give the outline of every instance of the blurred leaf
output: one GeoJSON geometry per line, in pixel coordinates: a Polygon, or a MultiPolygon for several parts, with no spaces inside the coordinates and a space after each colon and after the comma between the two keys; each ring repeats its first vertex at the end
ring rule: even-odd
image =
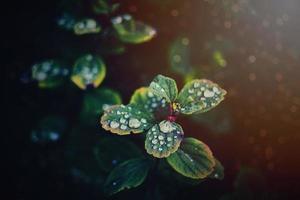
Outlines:
{"type": "Polygon", "coordinates": [[[121,191],[125,189],[128,189],[136,187],[142,184],[146,178],[147,175],[151,166],[150,161],[144,158],[139,158],[137,159],[132,159],[124,162],[119,165],[113,169],[107,178],[105,184],[105,193],[111,195],[121,191]]]}
{"type": "Polygon", "coordinates": [[[149,112],[153,113],[155,111],[166,107],[166,100],[152,93],[149,88],[145,87],[140,87],[142,88],[137,89],[131,97],[130,102],[130,104],[133,104],[140,108],[141,110],[145,110],[145,112],[149,112]]]}
{"type": "Polygon", "coordinates": [[[186,37],[178,37],[171,45],[169,51],[169,61],[171,68],[171,70],[181,75],[187,76],[185,75],[189,74],[193,74],[193,70],[190,63],[190,42],[188,38],[186,37]]]}
{"type": "Polygon", "coordinates": [[[186,84],[180,92],[178,96],[177,102],[180,104],[181,108],[180,107],[180,112],[184,114],[192,114],[196,112],[201,112],[199,113],[205,112],[215,107],[224,99],[224,95],[226,95],[226,91],[221,88],[216,84],[208,80],[204,79],[196,79],[186,84]]]}
{"type": "Polygon", "coordinates": [[[151,83],[149,88],[150,88],[153,93],[162,98],[164,98],[168,101],[166,102],[173,102],[177,97],[178,91],[177,86],[175,80],[172,79],[168,77],[161,75],[157,75],[151,83]]]}
{"type": "Polygon", "coordinates": [[[222,67],[226,67],[227,63],[223,55],[220,51],[214,51],[213,55],[213,59],[217,66],[222,67]]]}
{"type": "Polygon", "coordinates": [[[77,35],[91,34],[98,33],[101,31],[101,28],[99,24],[93,19],[82,19],[84,20],[77,21],[74,25],[74,33],[77,35]]]}
{"type": "Polygon", "coordinates": [[[32,67],[32,79],[38,81],[38,86],[41,88],[53,88],[63,84],[63,81],[68,77],[69,73],[69,69],[66,69],[68,68],[62,66],[58,61],[54,60],[47,60],[42,62],[34,64],[32,67]]]}
{"type": "Polygon", "coordinates": [[[63,117],[59,116],[48,116],[40,121],[36,128],[31,132],[31,141],[35,143],[40,143],[42,144],[50,142],[55,142],[59,140],[61,138],[65,131],[67,126],[66,121],[63,117]]]}
{"type": "Polygon", "coordinates": [[[156,34],[156,32],[154,28],[141,22],[135,21],[132,17],[131,15],[125,14],[126,15],[118,16],[112,19],[112,23],[114,28],[116,31],[119,38],[122,42],[136,44],[146,42],[152,39],[156,34]]]}
{"type": "Polygon", "coordinates": [[[149,113],[142,112],[137,108],[133,105],[128,104],[130,105],[125,106],[123,105],[119,105],[111,106],[110,108],[106,110],[104,114],[101,118],[101,123],[103,128],[112,132],[121,135],[126,135],[131,133],[140,133],[148,129],[152,126],[153,116],[149,113]]]}
{"type": "Polygon", "coordinates": [[[103,171],[108,172],[112,170],[116,165],[130,159],[137,158],[142,156],[142,154],[139,148],[133,143],[124,138],[116,137],[110,137],[108,138],[104,138],[100,140],[94,148],[94,154],[97,160],[100,167],[103,171]]]}
{"type": "Polygon", "coordinates": [[[92,8],[95,14],[103,14],[107,15],[112,13],[116,11],[120,6],[120,4],[119,3],[115,3],[111,4],[107,1],[109,0],[94,0],[92,6],[92,8]]]}
{"type": "Polygon", "coordinates": [[[108,88],[98,88],[100,89],[93,90],[89,93],[85,94],[83,101],[83,104],[80,115],[81,120],[89,124],[98,124],[99,118],[105,109],[107,109],[111,106],[117,104],[121,104],[122,102],[120,94],[115,91],[108,88]]]}
{"type": "Polygon", "coordinates": [[[205,178],[213,172],[215,164],[215,161],[211,151],[210,151],[209,147],[202,142],[194,138],[185,138],[182,143],[180,149],[179,149],[168,157],[167,158],[168,163],[179,173],[187,177],[197,179],[201,179],[205,178]]]}
{"type": "Polygon", "coordinates": [[[220,162],[221,161],[218,161],[215,157],[214,159],[216,164],[215,164],[213,172],[208,176],[211,178],[217,179],[219,180],[223,180],[224,176],[224,168],[220,162]]]}
{"type": "Polygon", "coordinates": [[[164,120],[157,125],[157,124],[152,127],[147,133],[145,143],[145,147],[148,153],[158,158],[168,157],[168,156],[176,151],[179,147],[183,137],[183,131],[180,125],[173,122],[171,122],[164,120]]]}
{"type": "Polygon", "coordinates": [[[86,89],[88,85],[92,85],[95,89],[96,88],[101,84],[104,79],[106,75],[106,67],[104,63],[100,57],[94,56],[90,54],[89,54],[82,56],[76,60],[76,61],[73,68],[71,79],[78,87],[82,89],[86,89]]]}
{"type": "Polygon", "coordinates": [[[95,133],[95,131],[86,128],[75,126],[69,135],[66,142],[65,159],[70,173],[75,181],[82,182],[86,184],[92,184],[99,188],[104,182],[104,174],[99,165],[93,151],[96,146],[97,148],[97,142],[103,137],[99,133],[95,133]]]}
{"type": "Polygon", "coordinates": [[[227,107],[223,105],[221,106],[219,106],[209,112],[204,113],[197,115],[193,115],[192,118],[194,121],[208,128],[215,134],[222,134],[229,133],[232,127],[232,123],[231,114],[227,107]]]}
{"type": "Polygon", "coordinates": [[[74,26],[75,25],[77,20],[71,15],[67,13],[63,13],[63,15],[59,17],[57,21],[57,25],[62,28],[68,30],[73,30],[74,26]]]}

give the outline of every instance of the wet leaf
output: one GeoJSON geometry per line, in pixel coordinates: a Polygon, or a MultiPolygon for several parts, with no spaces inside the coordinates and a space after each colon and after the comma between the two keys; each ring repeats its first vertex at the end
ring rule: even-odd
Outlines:
{"type": "Polygon", "coordinates": [[[171,154],[175,152],[179,147],[183,137],[183,131],[180,125],[173,122],[170,122],[165,120],[155,125],[147,132],[146,137],[145,144],[145,148],[147,152],[155,157],[160,158],[167,157],[171,154]]]}
{"type": "Polygon", "coordinates": [[[119,93],[115,91],[108,88],[101,88],[94,90],[89,93],[85,94],[83,101],[83,104],[80,115],[81,120],[89,124],[94,124],[94,125],[98,124],[99,117],[103,112],[105,110],[109,108],[110,106],[123,103],[122,102],[121,97],[119,93]]]}
{"type": "Polygon", "coordinates": [[[144,158],[138,158],[136,159],[132,159],[124,162],[119,165],[113,169],[107,178],[104,187],[105,185],[105,193],[109,195],[111,195],[121,191],[125,189],[128,189],[136,187],[142,184],[146,178],[147,175],[151,166],[150,161],[144,158]]]}
{"type": "Polygon", "coordinates": [[[104,129],[120,135],[126,135],[132,133],[140,133],[148,129],[152,126],[153,120],[153,116],[149,113],[143,112],[141,111],[133,105],[128,104],[130,105],[125,106],[123,105],[118,105],[112,106],[108,109],[105,112],[101,118],[101,122],[102,126],[104,129]]]}
{"type": "Polygon", "coordinates": [[[201,179],[205,178],[213,172],[215,164],[215,161],[211,151],[210,151],[209,147],[202,142],[196,139],[192,138],[186,138],[182,143],[180,148],[174,153],[167,157],[167,160],[171,167],[179,173],[187,177],[197,179],[201,179]]]}
{"type": "Polygon", "coordinates": [[[73,29],[75,34],[78,35],[90,34],[99,33],[101,30],[101,28],[99,24],[93,19],[84,19],[79,21],[78,21],[74,24],[74,28],[73,29]]]}
{"type": "Polygon", "coordinates": [[[104,138],[99,141],[94,148],[94,154],[97,160],[100,167],[103,171],[107,172],[111,171],[114,167],[123,162],[130,159],[137,158],[142,156],[142,154],[140,150],[136,145],[125,138],[115,137],[110,137],[108,138],[104,138]]]}
{"type": "Polygon", "coordinates": [[[82,89],[86,89],[89,84],[95,88],[96,88],[101,84],[105,77],[106,73],[106,67],[104,63],[100,57],[94,56],[90,54],[87,54],[77,59],[73,68],[71,79],[78,87],[82,89]]]}
{"type": "Polygon", "coordinates": [[[196,112],[198,112],[202,113],[207,111],[215,107],[223,100],[225,95],[226,95],[226,91],[221,88],[216,84],[208,80],[204,79],[196,79],[186,84],[182,90],[180,92],[176,101],[181,105],[181,107],[179,111],[184,114],[192,114],[196,112]]]}
{"type": "Polygon", "coordinates": [[[130,104],[134,104],[141,109],[147,112],[151,112],[152,113],[155,111],[166,107],[166,100],[156,95],[152,92],[151,92],[149,88],[145,87],[140,87],[142,88],[137,89],[131,97],[130,104]]]}
{"type": "Polygon", "coordinates": [[[66,125],[66,121],[63,117],[57,116],[50,116],[41,120],[35,129],[32,130],[31,135],[31,141],[35,143],[40,143],[42,144],[52,142],[56,142],[60,140],[66,129],[67,123],[66,125]]]}
{"type": "Polygon", "coordinates": [[[146,42],[152,39],[156,34],[156,32],[154,28],[141,22],[137,21],[134,20],[131,15],[125,14],[126,15],[118,16],[112,19],[112,23],[114,28],[115,29],[120,40],[126,43],[130,43],[135,44],[146,42]]]}
{"type": "Polygon", "coordinates": [[[34,64],[32,67],[32,74],[31,72],[32,79],[38,81],[38,86],[41,88],[53,88],[58,86],[62,84],[64,80],[68,77],[70,72],[68,68],[62,66],[58,61],[52,60],[47,60],[42,62],[34,64]]]}
{"type": "Polygon", "coordinates": [[[172,79],[168,77],[161,75],[157,75],[151,83],[149,88],[150,88],[153,93],[162,98],[164,98],[168,101],[166,102],[173,102],[177,97],[178,91],[177,86],[175,80],[172,79]]]}

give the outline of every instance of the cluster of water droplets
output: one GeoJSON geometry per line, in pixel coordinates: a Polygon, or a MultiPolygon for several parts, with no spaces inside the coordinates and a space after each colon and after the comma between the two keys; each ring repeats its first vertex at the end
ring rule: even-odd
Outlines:
{"type": "Polygon", "coordinates": [[[153,94],[151,91],[148,91],[147,94],[148,100],[144,106],[145,109],[150,111],[151,112],[155,111],[158,108],[165,108],[167,104],[166,100],[165,99],[153,94]]]}
{"type": "Polygon", "coordinates": [[[79,21],[74,24],[74,33],[79,35],[92,33],[96,33],[100,32],[101,28],[97,22],[93,19],[84,19],[79,21]]]}
{"type": "MultiPolygon", "coordinates": [[[[222,99],[223,92],[222,91],[216,84],[214,84],[207,80],[201,80],[201,82],[199,81],[193,83],[192,87],[188,89],[187,93],[188,93],[187,99],[191,102],[197,104],[199,103],[197,102],[201,102],[202,109],[209,108],[214,106],[218,104],[222,99]]],[[[183,106],[181,109],[183,112],[185,109],[183,106]]]]}
{"type": "Polygon", "coordinates": [[[183,134],[182,130],[175,126],[176,125],[171,122],[167,121],[163,121],[159,124],[154,126],[147,132],[146,145],[146,146],[148,153],[153,154],[160,157],[162,154],[164,158],[165,157],[169,155],[171,153],[177,150],[182,139],[183,135],[183,134]]]}
{"type": "Polygon", "coordinates": [[[69,75],[69,70],[66,68],[60,66],[56,61],[52,60],[48,60],[43,62],[35,64],[32,67],[32,79],[39,81],[44,81],[48,79],[48,78],[52,78],[61,76],[65,76],[69,75]]]}
{"type": "Polygon", "coordinates": [[[120,109],[114,110],[113,108],[110,112],[110,114],[113,114],[114,118],[115,119],[109,120],[108,119],[109,127],[112,129],[119,129],[124,131],[128,130],[137,129],[142,129],[146,127],[147,127],[148,123],[147,119],[146,119],[142,117],[140,118],[139,118],[135,116],[139,116],[142,114],[141,111],[133,111],[132,107],[130,106],[123,106],[123,105],[120,107],[124,109],[120,109]]]}

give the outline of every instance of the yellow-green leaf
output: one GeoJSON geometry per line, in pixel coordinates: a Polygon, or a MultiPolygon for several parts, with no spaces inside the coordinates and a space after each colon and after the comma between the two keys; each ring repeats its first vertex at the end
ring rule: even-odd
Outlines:
{"type": "Polygon", "coordinates": [[[147,152],[155,157],[160,158],[167,157],[171,154],[175,152],[179,147],[183,137],[183,131],[180,125],[173,122],[167,121],[165,120],[155,125],[147,132],[145,143],[145,148],[147,152]]]}
{"type": "Polygon", "coordinates": [[[203,113],[213,108],[219,104],[224,98],[225,94],[226,96],[226,91],[217,85],[217,84],[205,79],[196,79],[186,84],[182,90],[180,92],[176,101],[177,102],[179,103],[181,107],[179,111],[184,114],[191,114],[197,112],[203,113]]]}
{"type": "Polygon", "coordinates": [[[86,89],[89,84],[95,88],[96,88],[101,84],[105,77],[106,73],[106,67],[104,63],[100,57],[91,55],[92,54],[87,54],[77,59],[73,68],[71,79],[78,87],[82,89],[86,89]]]}
{"type": "Polygon", "coordinates": [[[118,105],[112,106],[106,110],[101,118],[101,123],[103,128],[112,132],[121,135],[126,135],[132,133],[140,133],[148,129],[152,126],[153,120],[153,116],[149,113],[140,111],[139,109],[134,106],[136,105],[130,105],[130,104],[126,106],[122,105],[118,105]]]}

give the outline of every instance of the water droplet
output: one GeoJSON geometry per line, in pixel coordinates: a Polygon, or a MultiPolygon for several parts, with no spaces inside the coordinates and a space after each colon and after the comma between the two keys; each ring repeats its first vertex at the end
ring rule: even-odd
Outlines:
{"type": "Polygon", "coordinates": [[[204,97],[209,97],[207,98],[212,97],[216,94],[214,92],[209,90],[205,90],[204,93],[204,97]]]}
{"type": "Polygon", "coordinates": [[[174,130],[174,127],[173,127],[171,122],[167,121],[163,121],[159,124],[160,130],[160,131],[164,133],[168,133],[174,130]]]}
{"type": "Polygon", "coordinates": [[[201,85],[200,84],[199,82],[195,82],[193,86],[195,87],[193,88],[197,88],[201,85]]]}
{"type": "Polygon", "coordinates": [[[142,123],[147,123],[147,120],[143,118],[141,120],[142,123]]]}
{"type": "Polygon", "coordinates": [[[124,123],[126,123],[126,119],[122,118],[120,119],[120,123],[126,124],[124,123]]]}
{"type": "Polygon", "coordinates": [[[159,140],[163,140],[165,138],[163,136],[159,135],[158,138],[159,140]]]}
{"type": "Polygon", "coordinates": [[[172,141],[172,138],[171,137],[167,137],[167,141],[170,141],[168,142],[172,141]]]}
{"type": "Polygon", "coordinates": [[[160,151],[164,150],[160,147],[159,150],[160,151]]]}
{"type": "Polygon", "coordinates": [[[117,183],[115,182],[114,182],[112,183],[114,187],[117,183]]]}
{"type": "Polygon", "coordinates": [[[139,128],[141,124],[141,123],[138,119],[134,118],[131,118],[129,121],[129,127],[134,128],[139,128]]]}
{"type": "Polygon", "coordinates": [[[114,129],[118,128],[120,124],[119,123],[115,121],[111,121],[110,123],[110,127],[114,129]]]}
{"type": "Polygon", "coordinates": [[[127,126],[122,124],[120,128],[123,130],[126,130],[127,128],[127,126]]]}
{"type": "Polygon", "coordinates": [[[159,142],[157,141],[159,140],[155,139],[153,141],[152,139],[152,144],[157,144],[159,142]]]}

